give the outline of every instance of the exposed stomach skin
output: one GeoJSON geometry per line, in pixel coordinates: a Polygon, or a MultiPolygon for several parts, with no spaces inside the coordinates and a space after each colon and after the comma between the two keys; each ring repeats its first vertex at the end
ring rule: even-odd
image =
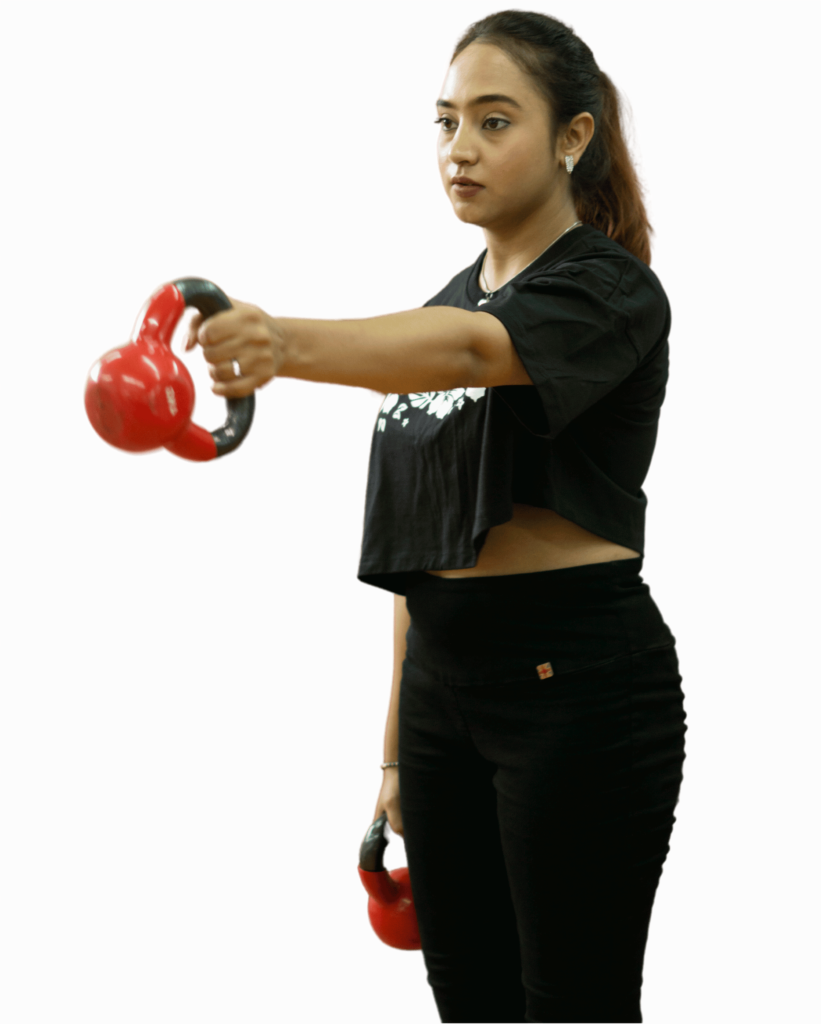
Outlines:
{"type": "Polygon", "coordinates": [[[424,570],[430,574],[446,578],[516,574],[549,570],[640,557],[639,552],[606,540],[575,524],[551,510],[523,504],[513,504],[513,517],[510,521],[490,528],[474,567],[460,569],[424,570]]]}

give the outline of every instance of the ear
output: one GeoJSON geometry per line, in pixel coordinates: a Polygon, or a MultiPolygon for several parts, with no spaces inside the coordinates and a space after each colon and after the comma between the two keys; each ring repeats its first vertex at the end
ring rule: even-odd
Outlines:
{"type": "Polygon", "coordinates": [[[475,348],[478,358],[477,370],[471,386],[476,387],[491,387],[507,385],[530,385],[534,383],[530,377],[514,346],[507,329],[501,321],[489,312],[476,311],[471,314],[477,318],[478,332],[478,341],[475,348]]]}

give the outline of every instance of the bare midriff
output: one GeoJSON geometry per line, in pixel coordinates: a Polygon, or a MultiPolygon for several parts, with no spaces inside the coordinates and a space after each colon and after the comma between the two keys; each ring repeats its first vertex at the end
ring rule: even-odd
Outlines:
{"type": "Polygon", "coordinates": [[[550,510],[523,504],[514,504],[512,520],[490,528],[474,567],[458,569],[424,570],[431,574],[446,578],[515,574],[542,571],[640,557],[640,553],[596,535],[550,510]]]}

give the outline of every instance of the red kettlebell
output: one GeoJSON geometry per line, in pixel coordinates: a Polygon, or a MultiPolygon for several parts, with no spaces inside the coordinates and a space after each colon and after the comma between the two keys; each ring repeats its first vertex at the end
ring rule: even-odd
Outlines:
{"type": "Polygon", "coordinates": [[[358,871],[363,884],[369,894],[368,911],[370,922],[377,936],[386,944],[396,949],[415,950],[421,949],[417,917],[413,901],[408,867],[400,867],[388,872],[383,866],[383,856],[389,840],[383,836],[388,813],[384,812],[371,825],[361,845],[358,871]]]}
{"type": "Polygon", "coordinates": [[[139,314],[128,342],[108,352],[95,362],[88,375],[85,392],[85,408],[92,426],[107,443],[126,451],[141,452],[163,447],[180,457],[196,461],[206,461],[231,452],[242,443],[252,423],[255,403],[253,394],[237,399],[227,399],[228,415],[224,426],[210,433],[191,421],[195,398],[193,381],[187,368],[171,351],[170,345],[175,327],[187,306],[195,306],[205,318],[232,307],[230,300],[214,283],[200,278],[186,278],[161,286],[152,294],[139,314]]]}

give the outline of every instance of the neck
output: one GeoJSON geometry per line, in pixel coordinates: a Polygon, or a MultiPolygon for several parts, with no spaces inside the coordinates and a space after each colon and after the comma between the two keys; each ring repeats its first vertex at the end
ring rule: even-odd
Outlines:
{"type": "Polygon", "coordinates": [[[496,291],[518,274],[579,219],[573,206],[569,205],[557,211],[543,211],[543,215],[537,218],[530,218],[524,223],[499,228],[488,226],[483,228],[487,250],[483,271],[483,276],[489,290],[496,291]]]}

